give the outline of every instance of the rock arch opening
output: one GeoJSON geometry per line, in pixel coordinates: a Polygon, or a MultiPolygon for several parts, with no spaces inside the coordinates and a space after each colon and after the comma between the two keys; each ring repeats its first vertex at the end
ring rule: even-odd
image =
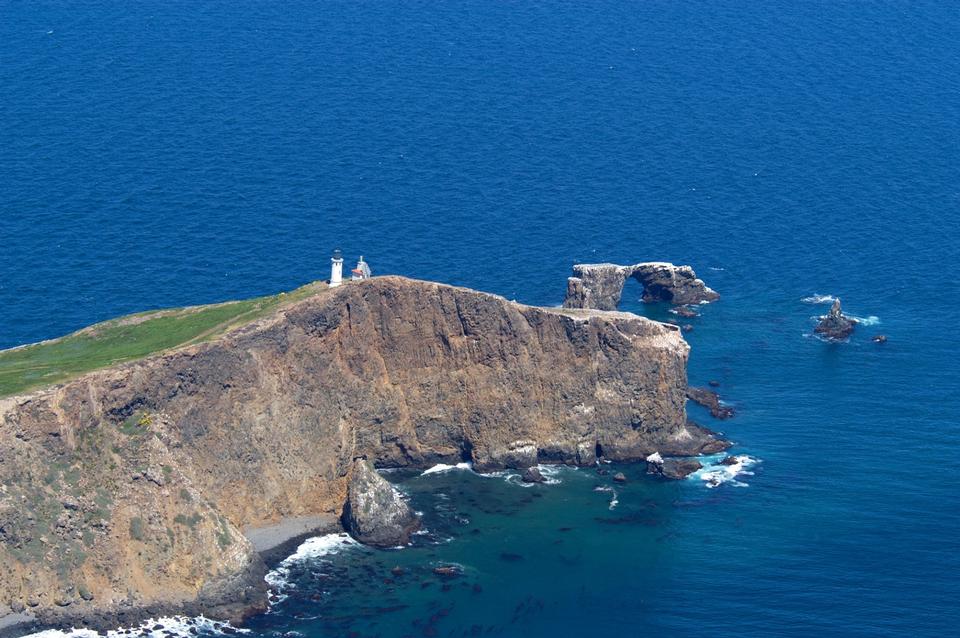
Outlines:
{"type": "Polygon", "coordinates": [[[690,266],[678,266],[665,262],[646,262],[627,266],[606,263],[602,264],[578,264],[573,267],[573,275],[568,280],[564,308],[588,308],[600,310],[616,310],[620,302],[628,279],[635,279],[644,288],[640,298],[645,302],[662,301],[676,305],[710,302],[719,299],[719,295],[698,278],[690,266]]]}

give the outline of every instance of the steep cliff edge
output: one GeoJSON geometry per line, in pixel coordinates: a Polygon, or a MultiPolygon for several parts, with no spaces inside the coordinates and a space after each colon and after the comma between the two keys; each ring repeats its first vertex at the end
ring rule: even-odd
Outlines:
{"type": "Polygon", "coordinates": [[[528,307],[475,291],[393,277],[382,277],[323,291],[206,342],[88,374],[57,387],[0,400],[0,608],[32,613],[44,624],[69,624],[83,619],[99,626],[127,622],[138,616],[185,611],[235,617],[264,604],[263,561],[240,530],[293,517],[341,515],[354,458],[363,456],[380,466],[420,466],[471,459],[478,469],[528,466],[539,461],[590,465],[599,453],[615,460],[640,460],[652,453],[693,454],[722,445],[708,433],[685,421],[687,345],[676,328],[624,313],[528,307]]]}

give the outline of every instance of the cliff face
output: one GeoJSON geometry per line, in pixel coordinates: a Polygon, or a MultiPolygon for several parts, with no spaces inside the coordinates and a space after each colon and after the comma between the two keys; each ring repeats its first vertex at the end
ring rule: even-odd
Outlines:
{"type": "Polygon", "coordinates": [[[240,530],[290,517],[342,513],[353,460],[362,455],[381,466],[420,466],[471,459],[478,469],[528,466],[539,461],[591,464],[599,452],[610,459],[639,460],[651,453],[694,454],[718,444],[709,434],[685,422],[687,345],[676,328],[624,313],[533,308],[474,291],[386,276],[350,284],[314,296],[209,342],[87,375],[59,387],[0,401],[0,613],[25,609],[51,625],[94,617],[109,625],[137,614],[200,610],[216,616],[263,603],[263,563],[240,530]]]}

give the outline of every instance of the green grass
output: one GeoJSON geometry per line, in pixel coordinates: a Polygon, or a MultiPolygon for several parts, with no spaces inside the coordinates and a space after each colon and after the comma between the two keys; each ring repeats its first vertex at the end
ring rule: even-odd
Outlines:
{"type": "Polygon", "coordinates": [[[0,352],[0,397],[16,394],[42,386],[56,384],[94,370],[138,359],[174,348],[211,339],[234,327],[248,323],[264,316],[279,307],[306,298],[324,289],[324,285],[313,283],[288,293],[234,302],[142,313],[97,324],[62,338],[0,352]]]}

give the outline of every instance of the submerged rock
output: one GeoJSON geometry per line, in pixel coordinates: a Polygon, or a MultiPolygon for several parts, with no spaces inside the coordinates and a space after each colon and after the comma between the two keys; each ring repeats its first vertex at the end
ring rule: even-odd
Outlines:
{"type": "Polygon", "coordinates": [[[434,574],[446,578],[454,578],[459,576],[461,572],[459,567],[454,565],[444,565],[436,567],[432,570],[434,574]]]}
{"type": "Polygon", "coordinates": [[[613,477],[613,481],[619,483],[624,483],[628,482],[626,477],[622,472],[617,472],[613,477]]]}
{"type": "Polygon", "coordinates": [[[847,317],[842,313],[840,300],[838,297],[834,301],[828,314],[821,318],[815,329],[815,333],[819,334],[828,339],[837,341],[847,339],[852,333],[857,322],[847,317]]]}
{"type": "Polygon", "coordinates": [[[872,338],[871,341],[875,343],[886,343],[887,341],[887,337],[888,336],[880,334],[882,335],[877,335],[872,338]]]}
{"type": "Polygon", "coordinates": [[[355,459],[348,489],[348,497],[342,517],[344,528],[355,538],[362,543],[378,547],[394,547],[407,544],[411,533],[417,530],[420,525],[419,519],[396,489],[378,473],[370,462],[364,459],[355,459]]]}

